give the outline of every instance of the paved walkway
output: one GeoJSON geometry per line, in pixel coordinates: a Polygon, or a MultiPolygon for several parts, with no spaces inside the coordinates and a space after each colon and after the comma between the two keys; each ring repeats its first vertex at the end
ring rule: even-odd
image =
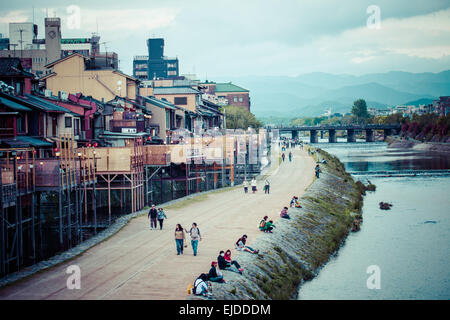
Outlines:
{"type": "Polygon", "coordinates": [[[287,206],[293,194],[300,197],[313,180],[314,172],[314,160],[303,151],[297,148],[293,153],[293,162],[289,163],[288,156],[278,169],[272,168],[270,177],[271,189],[270,195],[264,195],[262,181],[258,185],[258,192],[254,194],[243,194],[243,188],[209,194],[203,201],[189,201],[186,206],[166,210],[167,219],[162,230],[149,230],[149,221],[145,215],[134,219],[114,236],[90,249],[80,256],[72,260],[33,276],[19,283],[0,289],[0,299],[162,299],[187,299],[186,292],[188,283],[193,282],[200,273],[208,272],[211,261],[215,260],[220,250],[232,249],[232,257],[238,254],[233,245],[240,236],[247,233],[249,246],[254,238],[263,235],[258,229],[258,223],[265,214],[276,220],[282,207],[287,206]],[[173,232],[178,222],[188,230],[193,222],[197,222],[204,239],[199,242],[198,254],[194,258],[190,244],[185,250],[184,255],[177,256],[173,232]],[[66,270],[69,265],[78,265],[81,270],[81,289],[68,290],[66,285],[67,277],[66,270]]]}

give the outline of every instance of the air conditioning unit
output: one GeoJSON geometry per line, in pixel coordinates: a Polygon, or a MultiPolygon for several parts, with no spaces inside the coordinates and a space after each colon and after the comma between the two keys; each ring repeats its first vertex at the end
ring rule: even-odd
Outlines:
{"type": "Polygon", "coordinates": [[[63,91],[62,90],[60,94],[61,96],[61,100],[63,101],[67,101],[68,97],[68,96],[67,92],[63,91]]]}
{"type": "Polygon", "coordinates": [[[44,93],[45,97],[51,97],[52,95],[52,91],[49,89],[45,89],[44,93]]]}

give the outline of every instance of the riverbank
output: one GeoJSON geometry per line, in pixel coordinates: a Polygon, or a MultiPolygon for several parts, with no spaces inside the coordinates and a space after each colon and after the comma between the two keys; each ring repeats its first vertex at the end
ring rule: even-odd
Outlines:
{"type": "Polygon", "coordinates": [[[249,246],[261,233],[257,228],[262,213],[272,216],[278,215],[282,206],[286,204],[286,195],[293,194],[301,196],[306,188],[311,185],[314,175],[314,161],[306,152],[298,149],[293,150],[293,162],[284,162],[279,165],[275,160],[262,176],[269,179],[271,185],[270,194],[265,194],[262,190],[262,181],[258,181],[258,192],[245,194],[241,186],[200,195],[196,200],[184,199],[175,205],[165,206],[165,212],[168,218],[162,230],[149,230],[149,224],[146,213],[129,220],[118,232],[70,260],[46,269],[16,283],[0,288],[0,299],[31,299],[35,300],[56,299],[91,299],[182,300],[195,297],[187,294],[188,284],[193,282],[198,275],[209,270],[211,262],[216,259],[220,250],[231,249],[235,257],[238,253],[234,248],[235,241],[244,234],[248,235],[249,246]],[[188,229],[196,221],[201,231],[202,239],[199,243],[197,256],[193,255],[188,235],[188,246],[182,255],[177,255],[174,238],[174,230],[177,223],[188,229]],[[65,271],[71,265],[78,265],[81,271],[81,288],[77,290],[69,290],[66,286],[68,276],[65,271]]]}
{"type": "MultiPolygon", "coordinates": [[[[243,276],[225,271],[226,284],[212,283],[212,290],[214,299],[236,300],[247,299],[274,299],[278,300],[295,299],[297,295],[299,286],[305,281],[312,279],[317,275],[320,269],[339,248],[351,230],[352,224],[356,217],[360,217],[362,203],[363,185],[355,182],[345,170],[343,164],[335,157],[317,148],[316,160],[326,160],[327,164],[321,164],[321,171],[320,178],[315,180],[300,199],[302,207],[298,209],[294,208],[289,208],[290,220],[278,219],[275,223],[276,227],[273,233],[263,233],[250,245],[260,250],[260,254],[254,255],[244,252],[234,257],[245,269],[243,276]]],[[[291,194],[286,194],[286,205],[288,205],[291,194]]]]}
{"type": "Polygon", "coordinates": [[[425,151],[445,153],[450,153],[450,143],[428,142],[422,142],[417,140],[409,139],[408,140],[397,137],[392,137],[388,136],[385,141],[387,142],[389,148],[407,149],[411,149],[421,151],[425,151]]]}

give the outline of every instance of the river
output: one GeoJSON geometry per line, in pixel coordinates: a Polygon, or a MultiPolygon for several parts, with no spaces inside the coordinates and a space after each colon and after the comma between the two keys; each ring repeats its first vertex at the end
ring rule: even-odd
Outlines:
{"type": "Polygon", "coordinates": [[[321,143],[315,145],[336,156],[345,164],[346,170],[362,181],[370,180],[376,187],[376,192],[368,192],[364,199],[363,220],[360,231],[350,234],[341,248],[320,271],[318,276],[300,287],[298,299],[302,300],[319,299],[354,299],[358,300],[379,299],[450,299],[450,175],[441,172],[450,168],[450,156],[407,150],[391,149],[384,143],[349,143],[343,142],[333,144],[321,143]],[[393,207],[388,211],[380,210],[378,204],[381,201],[392,203],[393,207]],[[378,283],[379,287],[369,289],[368,283],[378,283]],[[369,266],[376,266],[376,273],[367,270],[369,266]]]}

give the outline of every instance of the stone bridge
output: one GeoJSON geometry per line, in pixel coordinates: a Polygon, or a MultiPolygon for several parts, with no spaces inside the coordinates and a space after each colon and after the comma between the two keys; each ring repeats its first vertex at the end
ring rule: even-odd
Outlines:
{"type": "Polygon", "coordinates": [[[366,142],[374,142],[374,131],[377,130],[383,131],[384,137],[395,134],[398,134],[401,128],[401,124],[365,124],[357,125],[354,124],[350,125],[327,125],[305,126],[269,126],[265,128],[269,131],[274,130],[279,130],[280,134],[283,133],[290,132],[293,138],[297,138],[299,131],[310,131],[310,143],[318,143],[318,134],[320,131],[321,139],[325,131],[329,131],[329,143],[337,143],[336,131],[341,130],[347,131],[347,142],[356,142],[356,137],[355,132],[360,131],[365,131],[366,137],[366,142]]]}

